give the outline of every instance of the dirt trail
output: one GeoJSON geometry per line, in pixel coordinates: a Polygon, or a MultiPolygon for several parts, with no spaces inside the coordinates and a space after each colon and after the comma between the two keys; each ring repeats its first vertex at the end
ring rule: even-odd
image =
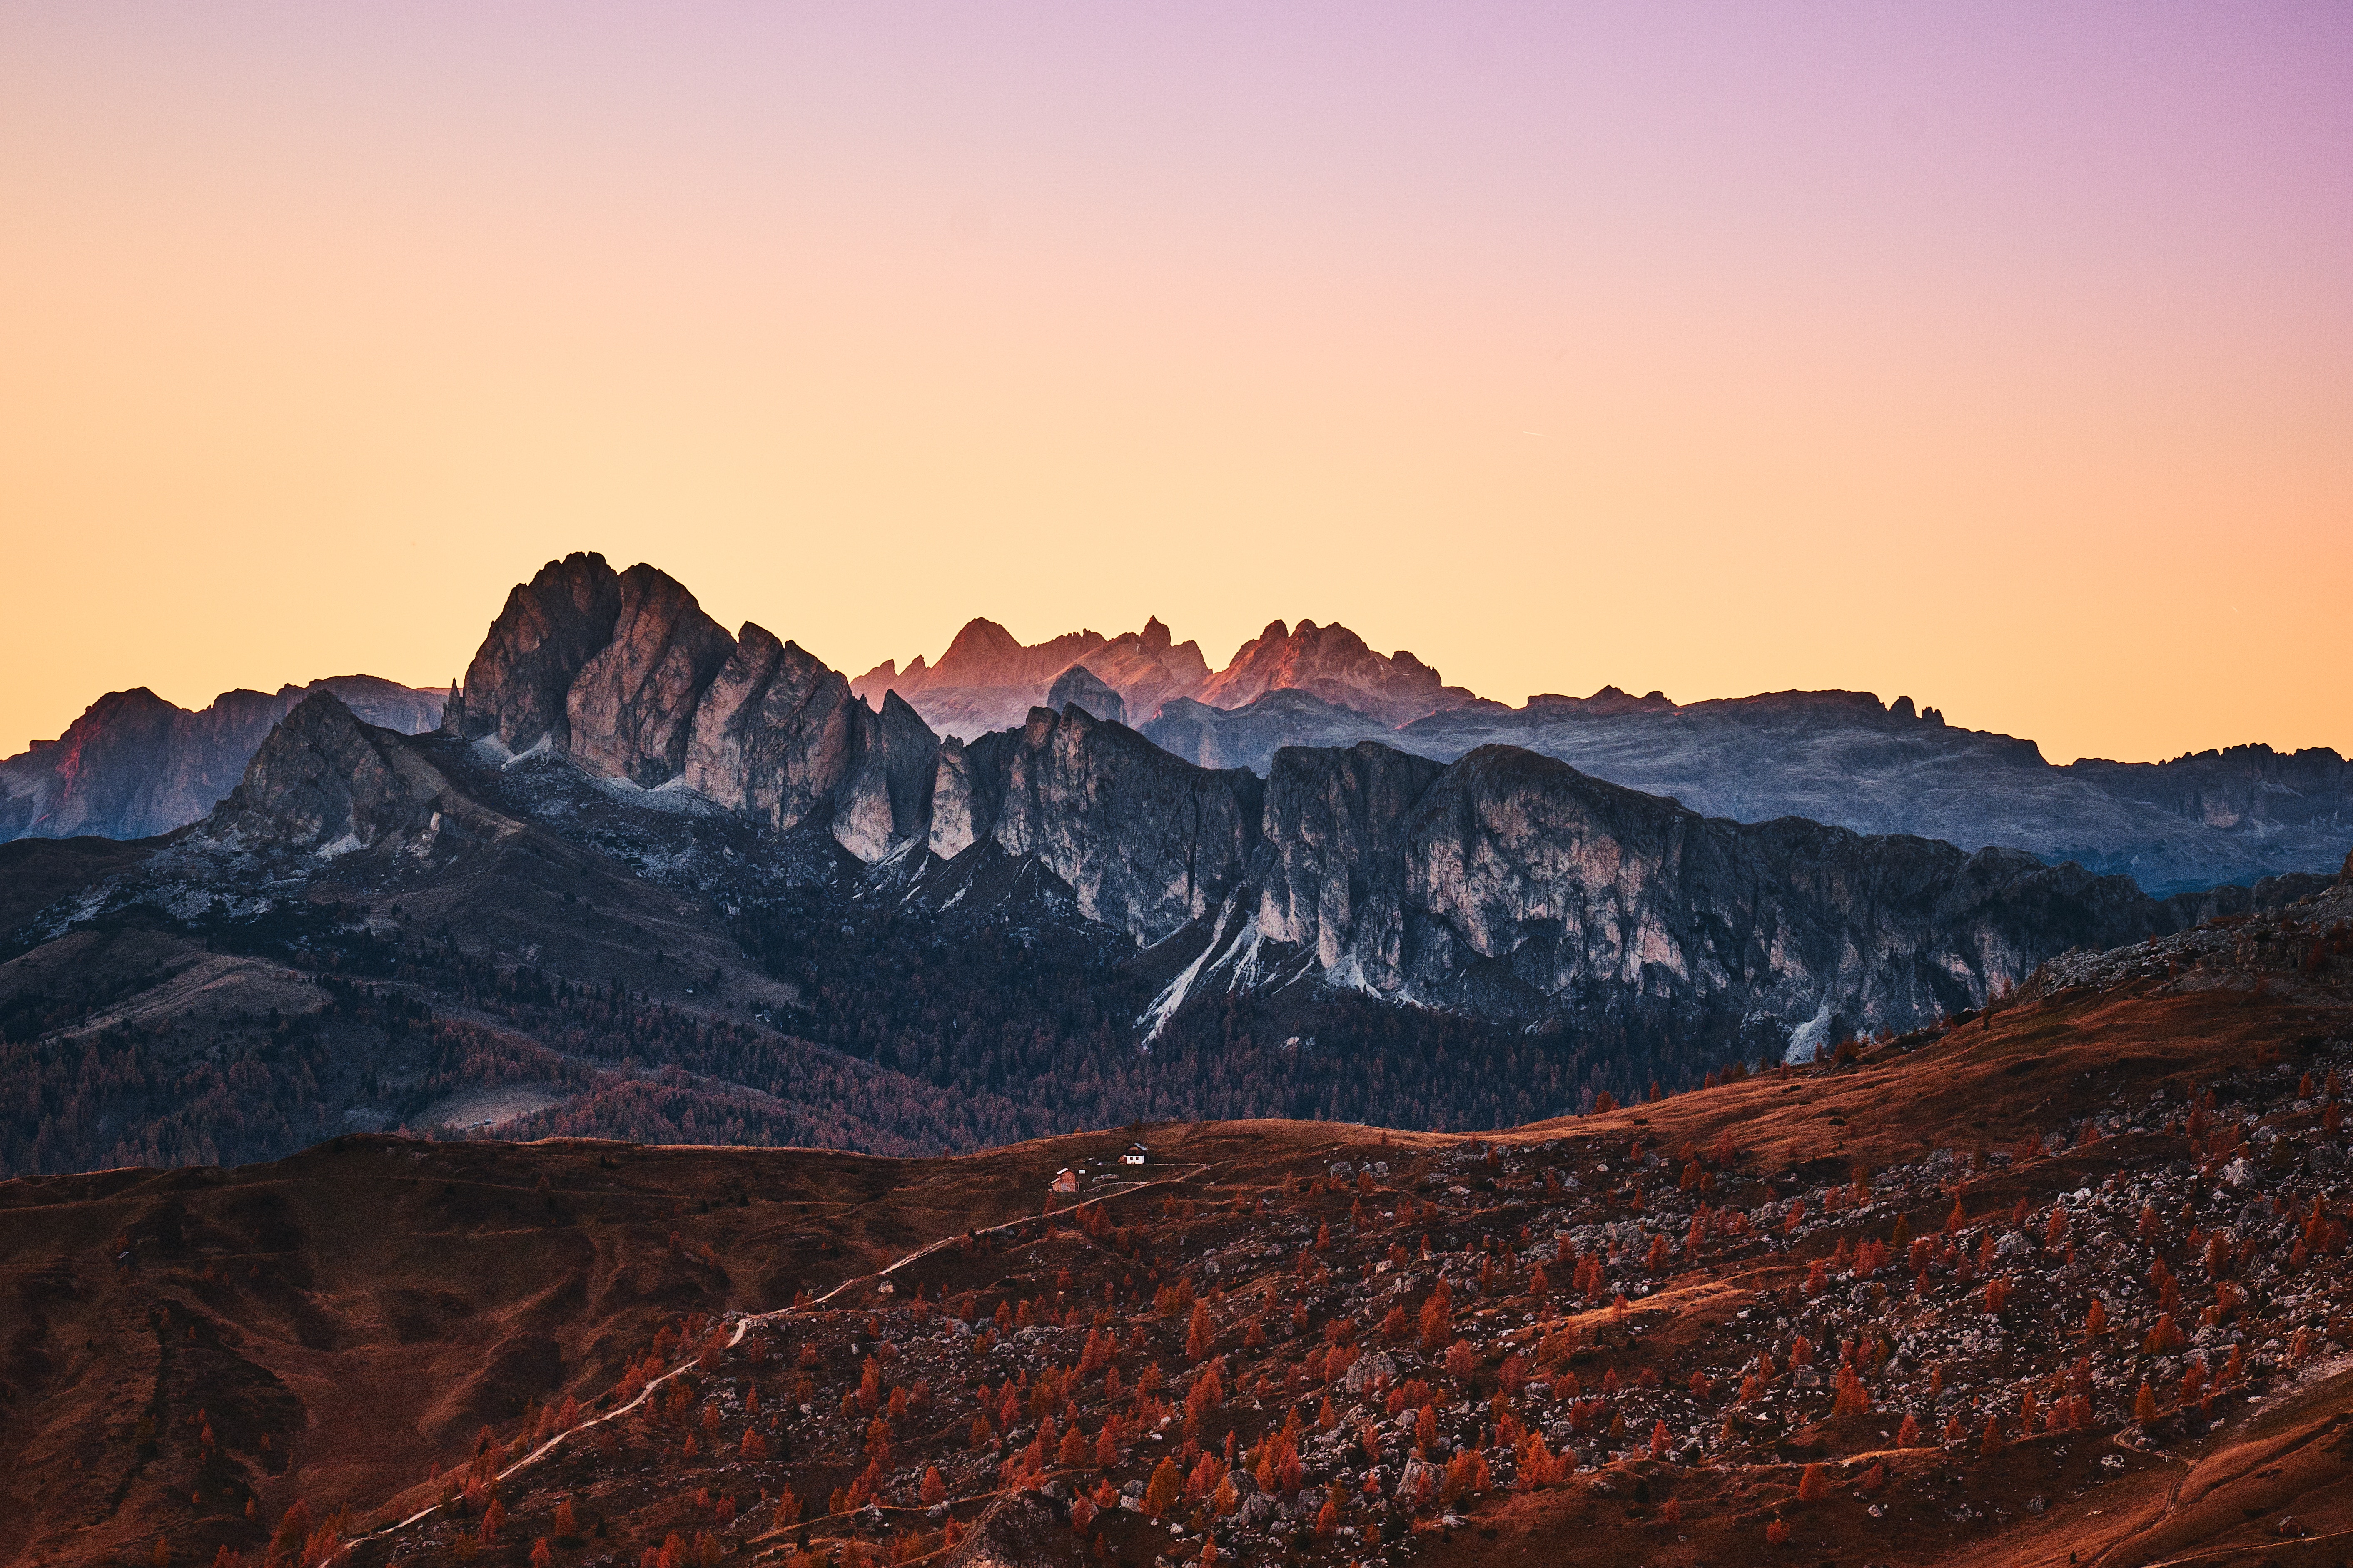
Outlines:
{"type": "MultiPolygon", "coordinates": [[[[816,1311],[847,1290],[878,1281],[971,1236],[992,1234],[1029,1226],[1040,1216],[1028,1215],[1000,1224],[942,1237],[903,1255],[879,1269],[846,1279],[803,1305],[743,1316],[727,1342],[730,1348],[738,1346],[754,1327],[783,1321],[797,1314],[816,1311]]],[[[493,1484],[506,1481],[550,1456],[568,1439],[631,1413],[650,1399],[665,1384],[682,1375],[693,1363],[691,1359],[649,1381],[638,1395],[622,1405],[560,1432],[492,1476],[493,1484]]],[[[1155,1181],[1131,1184],[1089,1194],[1088,1203],[1132,1195],[1142,1191],[1192,1182],[1218,1167],[1204,1163],[1155,1181]]],[[[441,1506],[438,1502],[353,1539],[375,1541],[417,1524],[432,1515],[441,1506]]]]}

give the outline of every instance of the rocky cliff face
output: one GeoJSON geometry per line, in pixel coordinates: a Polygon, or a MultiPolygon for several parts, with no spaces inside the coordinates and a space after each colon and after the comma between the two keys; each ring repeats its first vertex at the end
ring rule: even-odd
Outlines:
{"type": "Polygon", "coordinates": [[[697,705],[685,758],[685,782],[712,800],[773,830],[792,829],[827,805],[859,752],[861,707],[844,679],[792,642],[782,642],[764,628],[747,622],[734,649],[697,705]]]}
{"type": "Polygon", "coordinates": [[[617,608],[608,641],[585,661],[564,692],[571,753],[591,767],[650,788],[679,775],[683,770],[691,724],[702,697],[736,649],[735,641],[703,612],[684,587],[650,566],[638,564],[619,575],[617,608]]]}
{"type": "Polygon", "coordinates": [[[278,847],[334,853],[372,847],[432,809],[448,788],[447,780],[414,749],[401,745],[396,735],[364,724],[333,695],[322,692],[310,696],[276,726],[250,760],[239,783],[214,813],[212,826],[227,833],[260,836],[278,847]]]}
{"type": "Polygon", "coordinates": [[[642,563],[617,574],[599,554],[584,553],[554,562],[512,592],[473,662],[443,728],[462,738],[492,740],[517,755],[538,749],[570,757],[590,771],[650,790],[679,782],[763,826],[780,831],[818,822],[861,860],[875,861],[902,844],[926,837],[938,739],[905,702],[886,696],[879,714],[855,699],[843,677],[754,624],[731,638],[674,579],[642,563]]]}
{"type": "Polygon", "coordinates": [[[1469,704],[1393,729],[1374,715],[1304,690],[1278,688],[1235,708],[1172,701],[1142,728],[1160,745],[1208,766],[1245,766],[1265,774],[1282,746],[1347,746],[1367,738],[1448,763],[1486,744],[1512,744],[1567,762],[1583,772],[1738,822],[1797,815],[1867,833],[1915,834],[1976,847],[2021,847],[2047,861],[2078,860],[2102,873],[2122,872],[2158,895],[2329,868],[2353,846],[2353,768],[2331,751],[2279,754],[2265,747],[2243,747],[2147,765],[2087,761],[2053,768],[2030,741],[1954,727],[1901,697],[1892,706],[1865,692],[1790,692],[1688,704],[1605,688],[1589,699],[1535,696],[1523,709],[1469,704]]]}
{"type": "Polygon", "coordinates": [[[1794,1040],[1801,1051],[1860,1028],[1907,1023],[1974,1005],[2067,947],[2113,945],[2178,927],[2184,913],[2146,898],[2126,878],[2095,878],[2074,865],[2050,868],[2018,851],[1977,852],[1909,837],[1871,837],[1796,819],[1741,826],[1590,778],[1554,760],[1513,748],[1484,748],[1449,766],[1365,742],[1346,751],[1300,749],[1280,752],[1267,784],[1261,843],[1251,868],[1255,913],[1204,930],[1202,953],[1155,1005],[1159,1017],[1204,988],[1289,982],[1303,974],[1377,995],[1486,1015],[1534,1018],[1578,1008],[1638,1009],[1685,1030],[1770,1023],[1754,1045],[1794,1040]]]}
{"type": "Polygon", "coordinates": [[[347,676],[269,692],[227,691],[200,711],[183,710],[142,688],[100,697],[58,741],[35,742],[26,752],[0,763],[0,839],[83,836],[133,839],[169,832],[201,818],[233,788],[270,729],[310,692],[331,691],[372,723],[409,734],[432,729],[440,721],[441,697],[369,676],[347,676]]]}
{"type": "Polygon", "coordinates": [[[620,580],[599,553],[577,552],[546,565],[527,584],[515,586],[468,668],[461,694],[445,716],[445,727],[467,738],[494,736],[511,751],[522,752],[543,742],[559,752],[569,746],[568,693],[581,671],[611,640],[621,608],[620,580]]]}
{"type": "Polygon", "coordinates": [[[1212,708],[1238,708],[1278,689],[1302,691],[1396,726],[1480,701],[1470,690],[1444,685],[1436,671],[1402,648],[1386,657],[1372,651],[1360,637],[1342,625],[1321,626],[1305,619],[1291,629],[1278,619],[1240,649],[1226,668],[1209,679],[1194,696],[1212,708]]]}
{"type": "Polygon", "coordinates": [[[942,753],[933,800],[934,849],[955,852],[985,839],[1014,858],[1032,858],[1071,889],[1082,913],[1145,945],[1214,910],[1240,884],[1257,844],[1261,783],[1244,772],[1213,773],[1173,758],[1124,726],[1099,721],[1075,706],[1061,711],[1034,710],[1025,725],[942,753]]]}
{"type": "MultiPolygon", "coordinates": [[[[1124,700],[1092,663],[1065,663],[1054,675],[1062,706],[1029,709],[1019,726],[944,742],[893,687],[871,708],[839,673],[755,625],[730,638],[661,573],[580,555],[551,565],[509,599],[452,710],[451,730],[501,743],[459,752],[483,768],[516,749],[566,752],[619,801],[637,789],[689,786],[799,867],[861,863],[860,895],[986,914],[991,889],[1052,885],[1079,915],[1178,965],[1145,1027],[1207,990],[1313,984],[1497,1017],[1532,1019],[1598,1009],[1691,1032],[1741,1028],[1804,1045],[1972,1005],[2067,947],[2115,945],[2173,928],[2231,901],[2159,904],[2121,877],[1908,835],[1871,835],[1791,816],[1751,824],[1618,784],[1526,748],[1485,743],[1444,759],[1374,742],[1273,750],[1265,772],[1201,767],[1097,711],[1124,700]],[[816,835],[831,842],[815,862],[803,852],[816,835]]],[[[1454,709],[1403,731],[1439,747],[1506,720],[1581,734],[1654,735],[1671,722],[1715,744],[1720,765],[1749,765],[1762,750],[1837,736],[1846,768],[1903,777],[1957,746],[1986,768],[2042,779],[2051,773],[2023,742],[1963,734],[1860,694],[1820,694],[1699,711],[1607,691],[1583,702],[1554,699],[1517,714],[1454,709]]],[[[280,724],[219,819],[248,833],[271,829],[309,849],[372,846],[448,811],[424,754],[320,701],[280,724]]],[[[1341,628],[1271,627],[1234,666],[1251,682],[1333,680],[1408,710],[1453,700],[1409,655],[1382,659],[1341,628]]],[[[1270,685],[1237,714],[1187,701],[1162,712],[1214,735],[1231,719],[1379,726],[1383,721],[1298,685],[1270,685]]],[[[1029,673],[1029,651],[976,632],[959,640],[955,662],[989,673],[1029,673]]],[[[1165,627],[1133,650],[1166,667],[1165,627]]]]}
{"type": "Polygon", "coordinates": [[[2118,800],[2153,807],[2168,816],[2216,829],[2255,836],[2284,831],[2347,829],[2353,822],[2353,764],[2328,748],[2312,748],[2284,754],[2266,745],[2244,745],[2182,756],[2162,763],[2126,763],[2084,758],[2059,771],[2090,783],[2118,800]]]}

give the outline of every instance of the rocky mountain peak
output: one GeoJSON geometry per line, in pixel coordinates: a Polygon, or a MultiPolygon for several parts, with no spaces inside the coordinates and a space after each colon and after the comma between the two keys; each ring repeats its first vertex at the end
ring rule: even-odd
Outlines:
{"type": "Polygon", "coordinates": [[[1004,661],[1018,659],[1027,650],[1005,626],[987,618],[976,616],[967,622],[952,640],[937,668],[968,664],[977,667],[992,666],[1004,661]]]}
{"type": "Polygon", "coordinates": [[[212,819],[218,827],[259,831],[280,846],[311,850],[370,846],[446,788],[446,780],[389,734],[364,724],[332,693],[320,690],[304,699],[274,727],[249,762],[240,783],[222,804],[212,819]]]}
{"type": "Polygon", "coordinates": [[[649,788],[679,774],[683,767],[695,704],[736,648],[734,639],[702,610],[692,595],[669,575],[641,563],[620,575],[618,603],[610,640],[583,665],[566,689],[565,711],[573,755],[592,767],[649,788]]]}
{"type": "Polygon", "coordinates": [[[623,605],[620,580],[600,553],[576,552],[546,563],[532,579],[513,588],[466,672],[462,705],[444,722],[466,738],[494,736],[512,752],[523,752],[543,742],[561,752],[571,742],[565,697],[583,668],[610,642],[623,605]]]}
{"type": "Polygon", "coordinates": [[[1279,619],[1238,650],[1232,661],[1191,695],[1213,708],[1238,709],[1278,689],[1300,689],[1397,727],[1476,700],[1469,690],[1443,686],[1439,673],[1405,650],[1388,658],[1373,651],[1355,631],[1340,624],[1321,625],[1305,618],[1290,629],[1279,619]]]}
{"type": "Polygon", "coordinates": [[[273,693],[239,689],[221,693],[202,710],[183,710],[143,687],[102,695],[56,741],[36,742],[25,753],[0,763],[0,839],[90,835],[132,839],[166,833],[197,820],[229,793],[272,725],[311,691],[332,691],[372,722],[409,733],[432,729],[441,721],[438,697],[372,676],[353,675],[280,688],[273,693]]]}

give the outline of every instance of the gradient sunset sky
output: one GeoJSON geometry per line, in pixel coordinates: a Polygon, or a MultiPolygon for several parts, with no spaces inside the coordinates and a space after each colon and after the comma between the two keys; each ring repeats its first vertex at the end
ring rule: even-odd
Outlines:
{"type": "Polygon", "coordinates": [[[1659,688],[1680,700],[1806,686],[1910,694],[1961,724],[2035,737],[2048,756],[2149,759],[2240,741],[2353,745],[2353,5],[130,5],[81,1],[0,6],[0,754],[58,731],[100,691],[143,684],[177,701],[357,669],[430,685],[459,672],[510,584],[572,548],[663,565],[727,624],[754,618],[846,671],[940,650],[962,621],[985,613],[1029,640],[1083,626],[1115,634],[1156,613],[1219,663],[1270,618],[1339,620],[1489,696],[1659,688]]]}

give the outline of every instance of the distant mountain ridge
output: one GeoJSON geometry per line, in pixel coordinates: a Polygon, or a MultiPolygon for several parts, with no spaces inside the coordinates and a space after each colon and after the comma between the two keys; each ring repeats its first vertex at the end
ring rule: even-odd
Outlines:
{"type": "MultiPolygon", "coordinates": [[[[936,664],[888,662],[845,681],[806,651],[754,627],[741,647],[654,567],[589,571],[574,556],[549,583],[512,601],[469,679],[503,704],[492,730],[569,752],[582,725],[582,758],[649,788],[673,776],[733,805],[745,746],[774,751],[780,712],[831,736],[754,792],[780,823],[798,819],[847,757],[870,757],[892,731],[917,752],[942,738],[967,744],[1026,723],[1033,708],[1079,709],[1133,727],[1171,754],[1211,770],[1242,768],[1266,778],[1284,746],[1345,748],[1367,741],[1449,763],[1484,745],[1516,745],[1709,816],[1753,824],[1791,815],[1869,834],[1915,834],[1973,849],[2002,846],[2131,878],[2155,896],[2332,868],[2353,848],[2353,765],[2327,748],[2284,753],[2255,744],[2143,764],[2086,760],[2052,767],[2031,741],[1947,725],[1936,709],[1862,692],[1795,691],[1687,703],[1605,687],[1588,698],[1538,693],[1516,710],[1451,685],[1408,649],[1378,654],[1345,626],[1272,622],[1219,670],[1156,618],[1115,637],[1087,628],[1027,646],[993,620],[968,621],[936,664]],[[733,708],[697,727],[683,703],[711,682],[733,708]]],[[[195,716],[142,692],[109,694],[64,737],[0,764],[0,837],[160,834],[198,819],[225,793],[269,726],[307,687],[233,693],[195,716]]],[[[364,719],[408,732],[433,727],[439,697],[352,676],[335,687],[364,719]]],[[[921,764],[869,777],[862,819],[884,842],[914,807],[921,764]]]]}
{"type": "Polygon", "coordinates": [[[1646,794],[1668,796],[1704,815],[1751,823],[1794,816],[1873,834],[1915,834],[1970,848],[2021,847],[2052,864],[2074,859],[2095,872],[2126,874],[2156,896],[2333,868],[2353,846],[2353,766],[2327,748],[2284,754],[2258,744],[2143,765],[2089,761],[2052,767],[2031,741],[1948,726],[1936,710],[1860,692],[1787,692],[1677,705],[1657,693],[1638,699],[1607,686],[1589,700],[1538,695],[1519,710],[1487,703],[1444,711],[1395,729],[1307,691],[1278,690],[1230,710],[1179,700],[1140,726],[1158,745],[1207,764],[1267,772],[1283,746],[1345,746],[1367,740],[1447,763],[1488,745],[1517,745],[1646,794]]]}
{"type": "Polygon", "coordinates": [[[164,700],[144,687],[101,696],[56,741],[33,742],[26,752],[0,762],[0,838],[97,837],[131,840],[172,831],[203,816],[235,786],[265,736],[305,695],[330,691],[368,723],[406,733],[426,732],[439,726],[443,697],[371,676],[353,675],[282,687],[273,694],[240,689],[223,693],[203,710],[191,711],[164,700]]]}
{"type": "Polygon", "coordinates": [[[1302,689],[1395,726],[1480,700],[1463,688],[1444,686],[1438,674],[1406,649],[1381,656],[1347,627],[1303,621],[1294,628],[1277,619],[1243,645],[1222,670],[1212,671],[1196,642],[1174,643],[1170,630],[1155,616],[1138,632],[1108,638],[1092,630],[1066,634],[1038,645],[1021,645],[999,624],[977,617],[960,630],[935,667],[918,658],[902,672],[889,659],[851,682],[853,692],[878,708],[886,693],[895,692],[940,733],[964,740],[1020,723],[1031,707],[1047,704],[1054,684],[1072,669],[1083,669],[1119,697],[1128,721],[1148,723],[1167,703],[1192,700],[1220,708],[1238,707],[1275,689],[1302,689]]]}
{"type": "Polygon", "coordinates": [[[1167,752],[1208,768],[1245,768],[1265,778],[1283,746],[1345,747],[1367,740],[1447,763],[1490,743],[1520,746],[1641,792],[1672,797],[1704,815],[1757,823],[1789,815],[1873,834],[1918,834],[1973,849],[2001,845],[2131,878],[2157,896],[2281,875],[2326,872],[2353,848],[2353,763],[2325,747],[2287,753],[2253,744],[2144,764],[2085,760],[2053,767],[2030,740],[1949,726],[1937,708],[1853,691],[1791,691],[1680,704],[1655,690],[1638,697],[1607,685],[1588,698],[1537,693],[1517,710],[1451,685],[1409,651],[1378,655],[1345,626],[1272,622],[1216,672],[1155,617],[1141,633],[1109,639],[1090,629],[1025,646],[993,621],[968,622],[937,666],[881,664],[850,684],[872,706],[894,690],[937,732],[965,741],[1023,722],[1030,706],[1062,707],[1052,684],[1071,669],[1098,679],[1121,702],[1078,700],[1089,712],[1130,723],[1167,752]]]}

